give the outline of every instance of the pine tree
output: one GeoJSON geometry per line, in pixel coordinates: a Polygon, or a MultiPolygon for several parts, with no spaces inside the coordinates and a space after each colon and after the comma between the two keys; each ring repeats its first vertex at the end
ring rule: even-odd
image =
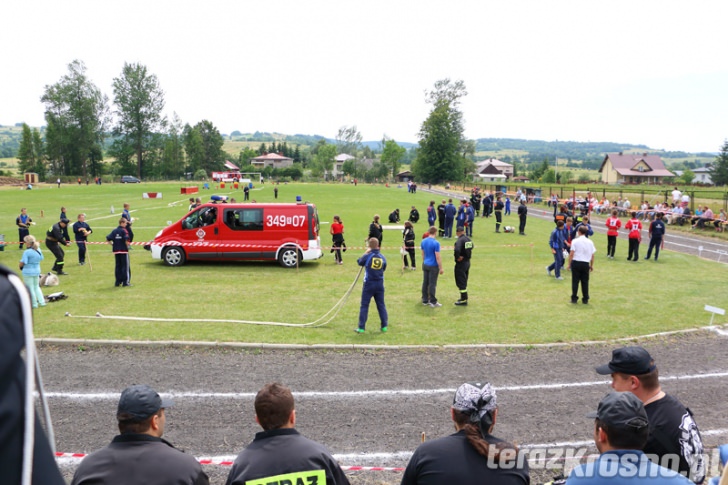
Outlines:
{"type": "Polygon", "coordinates": [[[716,185],[728,185],[728,140],[725,140],[720,152],[713,164],[710,171],[711,180],[716,185]]]}

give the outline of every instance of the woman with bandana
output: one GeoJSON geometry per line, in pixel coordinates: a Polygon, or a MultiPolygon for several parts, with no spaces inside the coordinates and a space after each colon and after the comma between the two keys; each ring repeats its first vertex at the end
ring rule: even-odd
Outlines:
{"type": "Polygon", "coordinates": [[[457,389],[451,409],[451,416],[457,432],[449,436],[423,443],[416,449],[407,466],[402,479],[401,485],[438,485],[442,484],[479,485],[486,483],[496,483],[500,485],[528,485],[530,481],[528,466],[525,456],[520,453],[516,447],[492,435],[498,413],[495,389],[488,383],[465,383],[457,389]]]}

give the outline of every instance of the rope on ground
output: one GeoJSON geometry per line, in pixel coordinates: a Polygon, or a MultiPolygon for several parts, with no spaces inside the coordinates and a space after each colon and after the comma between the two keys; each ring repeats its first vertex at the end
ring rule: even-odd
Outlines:
{"type": "Polygon", "coordinates": [[[299,328],[316,328],[324,326],[331,322],[337,315],[343,307],[359,279],[363,269],[361,266],[360,269],[351,285],[337,303],[323,315],[314,321],[302,324],[283,322],[257,321],[247,320],[223,319],[175,318],[147,317],[139,317],[119,315],[104,315],[97,311],[96,316],[86,315],[80,315],[74,316],[70,312],[66,312],[65,316],[71,318],[94,319],[102,318],[107,319],[135,321],[176,322],[233,323],[270,326],[296,327],[299,328]]]}

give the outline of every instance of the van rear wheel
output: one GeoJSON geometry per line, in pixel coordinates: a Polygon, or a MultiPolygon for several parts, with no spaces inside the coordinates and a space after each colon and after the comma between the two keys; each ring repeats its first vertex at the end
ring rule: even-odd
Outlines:
{"type": "Polygon", "coordinates": [[[292,246],[288,246],[283,248],[279,253],[278,260],[280,265],[287,268],[293,268],[297,266],[301,255],[297,248],[292,246]]]}
{"type": "Polygon", "coordinates": [[[180,266],[184,264],[186,260],[186,256],[181,246],[171,246],[164,249],[162,254],[162,258],[165,264],[169,266],[180,266]]]}

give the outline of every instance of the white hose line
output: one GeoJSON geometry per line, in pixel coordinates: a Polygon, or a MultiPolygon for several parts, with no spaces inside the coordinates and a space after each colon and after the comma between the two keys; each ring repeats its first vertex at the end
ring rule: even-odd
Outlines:
{"type": "Polygon", "coordinates": [[[323,326],[331,322],[343,307],[362,273],[363,267],[361,267],[354,280],[347,290],[337,303],[323,315],[314,321],[302,324],[281,322],[259,321],[224,319],[173,318],[149,317],[139,317],[116,315],[104,315],[98,312],[95,316],[85,315],[81,315],[77,316],[67,312],[64,316],[73,318],[96,319],[101,318],[108,319],[138,321],[172,322],[209,323],[235,323],[257,325],[295,327],[301,328],[305,327],[316,328],[323,326]],[[331,317],[327,318],[331,313],[331,317]]]}

